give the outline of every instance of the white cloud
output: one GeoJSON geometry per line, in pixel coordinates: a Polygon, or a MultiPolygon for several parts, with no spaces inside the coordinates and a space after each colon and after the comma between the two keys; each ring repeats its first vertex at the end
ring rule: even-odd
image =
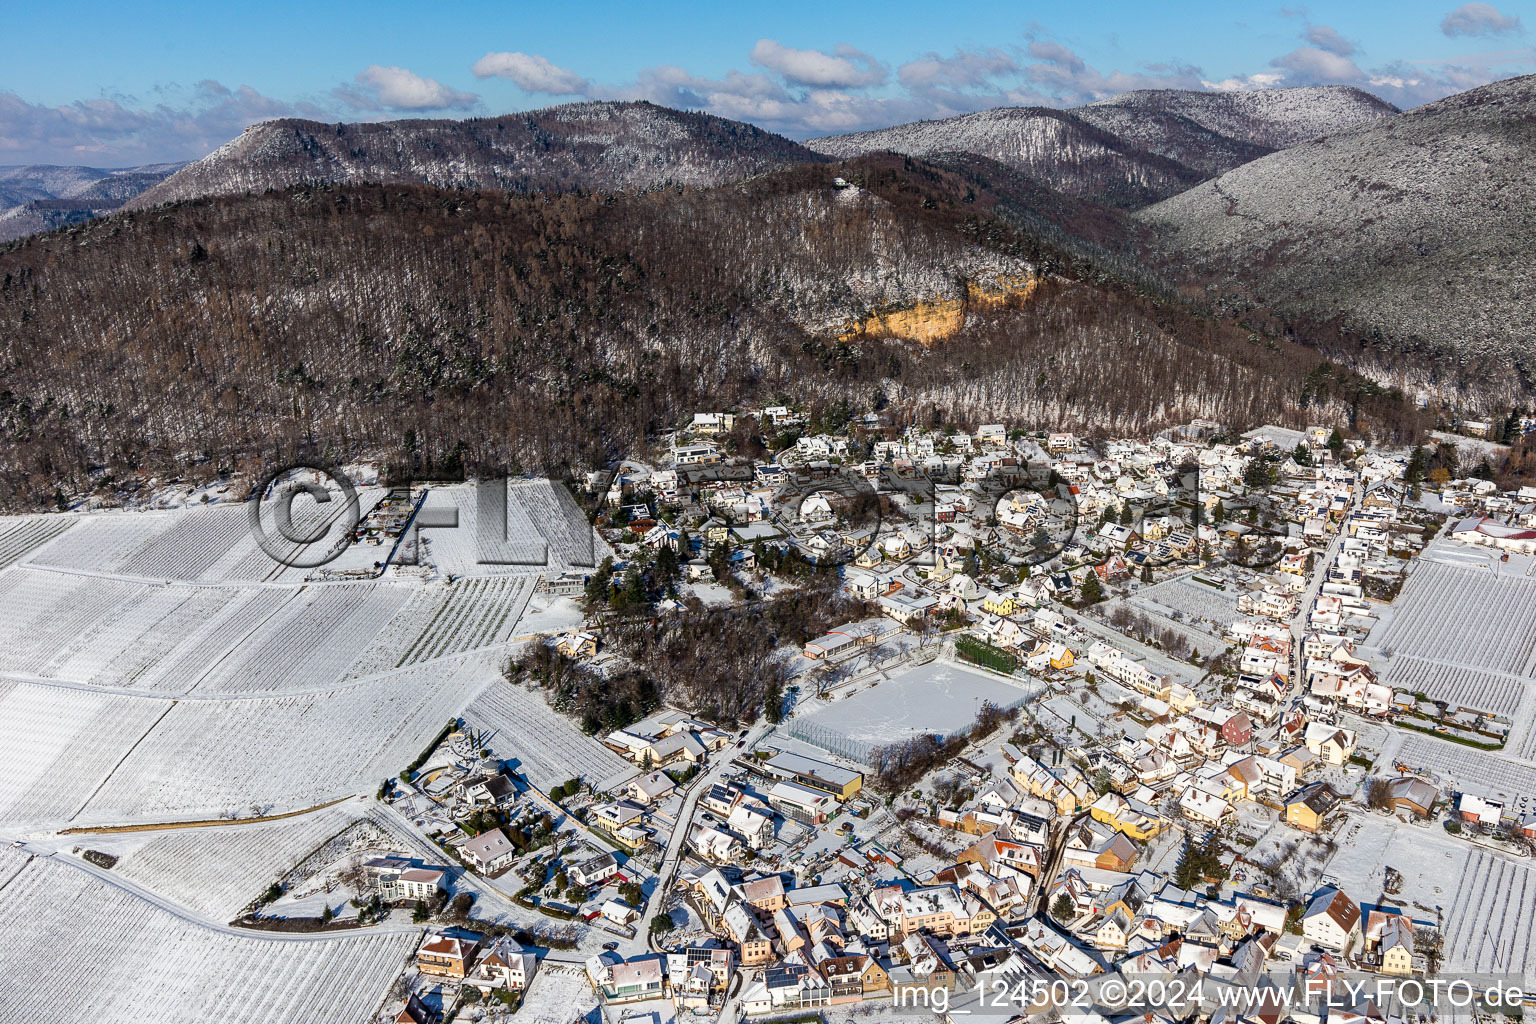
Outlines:
{"type": "Polygon", "coordinates": [[[995,48],[979,52],[957,51],[953,57],[942,57],[932,52],[901,65],[897,73],[898,82],[906,88],[916,90],[932,88],[961,89],[989,86],[995,78],[1019,74],[1020,68],[1013,58],[995,48]]]}
{"type": "Polygon", "coordinates": [[[164,102],[144,106],[131,97],[89,99],[58,105],[33,104],[12,93],[0,93],[0,163],[81,163],[110,166],[199,158],[259,121],[282,117],[326,118],[328,112],[310,103],[280,101],[243,85],[233,89],[207,79],[188,89],[170,86],[163,89],[164,102]]]}
{"type": "Polygon", "coordinates": [[[555,95],[586,95],[591,88],[589,80],[571,70],[556,65],[541,55],[518,52],[489,52],[473,64],[471,70],[478,77],[501,77],[510,80],[525,92],[555,95]]]}
{"type": "Polygon", "coordinates": [[[1330,26],[1322,25],[1310,25],[1302,38],[1314,46],[1327,52],[1341,56],[1348,56],[1356,52],[1357,48],[1354,43],[1346,39],[1330,26]]]}
{"type": "Polygon", "coordinates": [[[1285,85],[1340,84],[1353,84],[1364,80],[1365,75],[1351,58],[1316,47],[1301,47],[1271,61],[1271,66],[1288,70],[1285,85]]]}
{"type": "Polygon", "coordinates": [[[1469,2],[1448,13],[1441,22],[1441,30],[1447,37],[1470,36],[1490,36],[1517,33],[1523,30],[1518,16],[1506,15],[1490,4],[1483,2],[1469,2]]]}
{"type": "Polygon", "coordinates": [[[818,50],[787,47],[774,40],[765,38],[759,40],[752,49],[750,59],[752,63],[776,72],[793,85],[817,88],[861,88],[883,85],[889,76],[887,68],[867,54],[843,43],[830,54],[818,50]]]}
{"type": "Polygon", "coordinates": [[[1232,77],[1216,81],[1202,80],[1201,84],[1204,88],[1216,91],[1243,91],[1278,87],[1283,84],[1285,77],[1283,73],[1275,72],[1260,72],[1248,76],[1232,77]]]}
{"type": "Polygon", "coordinates": [[[342,101],[358,109],[404,111],[439,110],[466,110],[479,101],[476,94],[457,91],[433,79],[424,77],[402,67],[372,65],[355,76],[355,85],[341,87],[335,92],[342,101]]]}

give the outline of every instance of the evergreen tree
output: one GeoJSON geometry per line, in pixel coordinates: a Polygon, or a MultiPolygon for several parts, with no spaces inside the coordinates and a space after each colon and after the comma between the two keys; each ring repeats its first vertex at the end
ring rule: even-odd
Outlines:
{"type": "Polygon", "coordinates": [[[1096,573],[1090,573],[1081,586],[1081,592],[1084,600],[1090,603],[1096,602],[1103,597],[1102,587],[1096,573]]]}
{"type": "Polygon", "coordinates": [[[1336,456],[1341,452],[1344,446],[1344,439],[1342,433],[1338,428],[1334,428],[1327,440],[1326,445],[1336,456]]]}
{"type": "Polygon", "coordinates": [[[1050,906],[1050,915],[1059,922],[1064,923],[1070,920],[1074,915],[1075,905],[1071,897],[1067,892],[1063,891],[1056,896],[1050,906]]]}

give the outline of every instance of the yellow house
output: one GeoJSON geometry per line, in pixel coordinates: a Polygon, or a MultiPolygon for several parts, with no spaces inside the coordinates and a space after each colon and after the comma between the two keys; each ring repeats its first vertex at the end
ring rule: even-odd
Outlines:
{"type": "Polygon", "coordinates": [[[1088,810],[1094,820],[1106,824],[1134,840],[1147,841],[1159,834],[1163,826],[1162,819],[1138,809],[1118,793],[1111,791],[1101,796],[1088,810]]]}
{"type": "Polygon", "coordinates": [[[1049,664],[1054,669],[1064,669],[1072,667],[1075,662],[1075,655],[1072,649],[1064,644],[1059,644],[1053,649],[1049,664]]]}
{"type": "Polygon", "coordinates": [[[1186,714],[1201,706],[1201,702],[1194,692],[1187,686],[1181,683],[1172,683],[1159,698],[1168,703],[1171,711],[1176,714],[1186,714]]]}
{"type": "Polygon", "coordinates": [[[1007,592],[1000,593],[996,592],[991,592],[983,599],[982,610],[991,614],[1006,616],[1014,614],[1017,610],[1017,601],[1014,594],[1007,592]]]}
{"type": "Polygon", "coordinates": [[[1326,783],[1318,782],[1304,787],[1285,802],[1285,819],[1288,824],[1308,832],[1318,832],[1324,819],[1342,800],[1326,783]]]}
{"type": "Polygon", "coordinates": [[[1411,946],[1405,942],[1400,941],[1388,947],[1383,948],[1381,955],[1381,969],[1383,973],[1395,975],[1409,975],[1413,973],[1412,956],[1411,946]]]}

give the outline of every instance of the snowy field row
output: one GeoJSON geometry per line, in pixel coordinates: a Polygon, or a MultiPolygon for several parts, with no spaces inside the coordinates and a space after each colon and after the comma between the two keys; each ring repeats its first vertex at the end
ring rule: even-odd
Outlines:
{"type": "Polygon", "coordinates": [[[0,680],[0,820],[8,825],[29,824],[63,825],[80,809],[132,747],[170,710],[171,703],[46,685],[0,680]]]}
{"type": "Polygon", "coordinates": [[[543,572],[558,573],[573,567],[589,566],[608,552],[607,546],[598,539],[584,513],[562,486],[546,479],[508,481],[504,521],[481,521],[479,495],[474,484],[429,489],[423,510],[456,511],[458,527],[423,530],[424,549],[422,558],[447,576],[501,575],[543,572]]]}
{"type": "MultiPolygon", "coordinates": [[[[313,569],[287,567],[260,546],[250,524],[248,503],[232,502],[193,508],[144,512],[115,512],[49,517],[63,529],[73,524],[68,534],[37,548],[25,561],[39,567],[160,581],[235,582],[301,582],[313,569]]],[[[292,506],[294,529],[302,533],[323,524],[333,530],[313,545],[297,545],[283,541],[267,514],[263,520],[279,554],[289,559],[315,554],[341,535],[347,505],[338,498],[322,505],[301,497],[292,506]]],[[[388,548],[356,543],[327,567],[333,569],[367,569],[389,552],[388,548]]],[[[379,488],[362,488],[358,494],[358,513],[365,513],[385,493],[379,488]]]]}
{"type": "Polygon", "coordinates": [[[536,577],[530,575],[468,579],[445,585],[417,581],[307,584],[299,589],[140,583],[15,566],[0,572],[0,672],[115,688],[133,688],[172,694],[298,693],[326,689],[343,679],[365,677],[409,665],[508,642],[532,597],[536,577]]]}
{"type": "Polygon", "coordinates": [[[0,934],[26,937],[0,945],[0,1016],[33,1024],[90,1021],[94,1024],[176,1024],[294,1022],[321,1024],[366,1020],[374,1013],[419,937],[416,931],[376,932],[319,938],[271,937],[236,934],[197,926],[72,866],[35,858],[0,893],[0,934]],[[83,972],[86,977],[70,979],[70,972],[83,972]]]}
{"type": "Polygon", "coordinates": [[[1445,972],[1516,974],[1530,987],[1536,963],[1536,868],[1501,854],[1479,848],[1473,850],[1455,897],[1446,908],[1445,972]]]}
{"type": "Polygon", "coordinates": [[[55,573],[37,572],[16,566],[0,571],[0,671],[29,675],[39,674],[43,667],[71,642],[123,604],[148,592],[150,588],[142,584],[55,573]]]}
{"type": "Polygon", "coordinates": [[[1459,707],[1475,709],[1510,718],[1519,707],[1528,685],[1517,677],[1410,655],[1399,655],[1388,662],[1383,681],[1395,689],[1422,694],[1434,700],[1442,700],[1459,707]]]}
{"type": "Polygon", "coordinates": [[[402,670],[328,692],[225,700],[185,700],[175,703],[143,740],[134,745],[82,812],[76,824],[195,819],[287,811],[313,806],[344,795],[372,790],[384,779],[399,772],[486,682],[495,667],[471,656],[402,670]]]}
{"type": "Polygon", "coordinates": [[[37,547],[58,536],[74,524],[73,520],[60,516],[27,516],[23,517],[6,517],[0,520],[0,569],[9,566],[37,547]]]}
{"type": "Polygon", "coordinates": [[[1467,666],[1515,675],[1530,675],[1536,644],[1536,580],[1515,576],[1494,577],[1486,571],[1461,568],[1425,560],[1409,578],[1379,639],[1372,637],[1372,644],[1391,656],[1404,654],[1430,657],[1467,666]]]}
{"type": "Polygon", "coordinates": [[[1224,627],[1237,617],[1237,602],[1235,594],[1221,591],[1185,577],[1181,577],[1141,589],[1130,600],[1132,604],[1165,614],[1178,610],[1188,619],[1204,619],[1219,627],[1224,627]]]}
{"type": "Polygon", "coordinates": [[[499,759],[519,761],[518,767],[534,786],[544,791],[577,775],[596,785],[625,772],[631,764],[579,729],[574,722],[550,708],[541,693],[498,681],[486,688],[463,714],[467,726],[490,733],[486,741],[499,759]]]}
{"type": "Polygon", "coordinates": [[[310,585],[282,607],[280,612],[265,619],[229,653],[221,657],[200,678],[195,689],[202,692],[278,692],[311,689],[341,678],[346,669],[364,653],[381,629],[411,599],[413,586],[385,583],[310,585]]]}
{"type": "Polygon", "coordinates": [[[268,886],[358,819],[340,804],[309,814],[272,822],[126,834],[126,840],[113,836],[80,836],[79,840],[84,847],[106,851],[119,857],[114,873],[220,923],[233,919],[268,886]]]}
{"type": "Polygon", "coordinates": [[[1445,785],[1457,791],[1463,791],[1506,803],[1510,811],[1536,810],[1536,767],[1516,763],[1486,752],[1416,734],[1404,734],[1397,757],[1412,769],[1426,769],[1436,774],[1445,785]]]}
{"type": "Polygon", "coordinates": [[[403,666],[479,648],[501,644],[509,640],[532,595],[536,579],[532,574],[511,577],[462,579],[451,586],[432,618],[396,663],[403,666]]]}

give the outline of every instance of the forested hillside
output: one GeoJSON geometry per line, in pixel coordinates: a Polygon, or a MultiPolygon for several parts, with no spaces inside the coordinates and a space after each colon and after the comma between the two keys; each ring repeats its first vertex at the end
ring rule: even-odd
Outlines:
{"type": "MultiPolygon", "coordinates": [[[[1381,431],[1406,427],[1414,413],[1308,352],[1141,295],[1106,267],[1029,229],[1028,195],[991,190],[977,175],[886,155],[831,167],[805,166],[718,188],[537,196],[397,186],[317,186],[126,213],[0,250],[0,355],[7,367],[0,405],[0,489],[13,504],[47,502],[57,482],[85,488],[93,466],[120,480],[132,472],[165,473],[205,456],[211,465],[313,449],[336,459],[376,455],[441,470],[518,466],[548,470],[598,464],[690,412],[793,395],[831,417],[879,407],[894,421],[1001,420],[1129,432],[1208,415],[1240,424],[1306,418],[1308,404],[1381,431]],[[895,329],[866,328],[872,315],[922,304],[945,311],[947,330],[920,346],[895,329]],[[863,186],[835,188],[834,174],[863,186]]],[[[1035,217],[1043,228],[1085,213],[1060,205],[1035,217]]]]}

